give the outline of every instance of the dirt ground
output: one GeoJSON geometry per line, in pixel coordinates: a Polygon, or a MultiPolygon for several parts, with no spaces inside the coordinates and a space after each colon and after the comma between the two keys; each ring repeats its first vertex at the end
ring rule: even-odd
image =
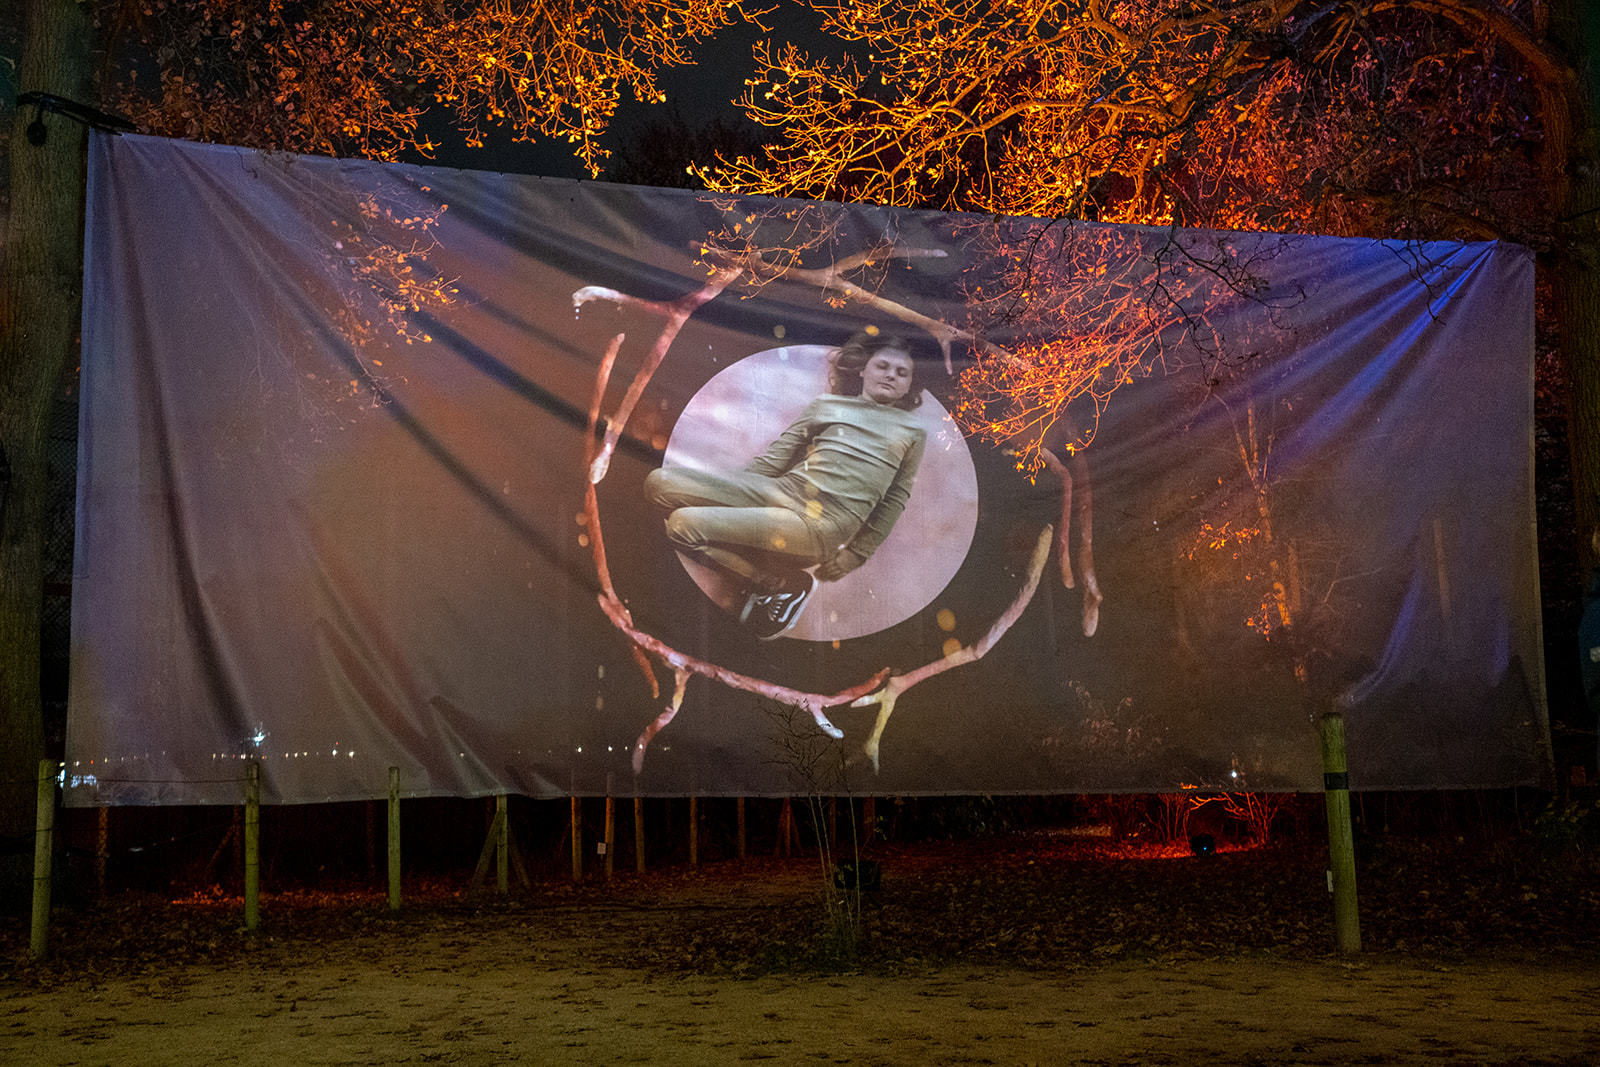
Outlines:
{"type": "Polygon", "coordinates": [[[1502,1063],[1591,1063],[1600,1049],[1600,977],[1590,968],[1483,962],[1441,968],[1384,958],[1356,963],[1255,959],[1116,962],[1063,975],[949,966],[901,976],[852,975],[754,978],[659,976],[583,963],[581,943],[551,941],[522,928],[467,941],[424,934],[397,946],[385,965],[337,951],[317,960],[271,959],[227,969],[186,967],[8,995],[0,1009],[0,1057],[11,1064],[300,1064],[577,1062],[588,1063],[735,1063],[756,1060],[852,1064],[1111,1063],[1193,1064],[1502,1063]]]}
{"type": "MultiPolygon", "coordinates": [[[[865,917],[869,940],[859,961],[846,966],[773,951],[817,927],[819,878],[809,862],[765,860],[617,879],[611,886],[540,886],[510,902],[446,893],[389,917],[376,894],[265,897],[261,933],[241,934],[236,898],[169,900],[56,921],[54,961],[0,971],[0,1062],[9,1064],[728,1063],[954,1064],[958,1063],[1339,1064],[1357,1063],[1586,1064],[1600,1061],[1600,972],[1591,946],[1512,944],[1466,932],[1464,941],[1397,950],[1397,932],[1417,933],[1380,914],[1388,888],[1373,874],[1372,951],[1347,959],[1328,950],[1325,912],[1309,917],[1305,930],[1255,914],[1262,906],[1240,886],[1276,878],[1263,899],[1293,898],[1315,859],[1198,868],[1186,862],[1112,866],[1084,880],[1088,864],[1038,860],[1035,849],[1006,873],[1003,855],[901,855],[885,861],[886,886],[865,917]],[[1149,915],[1087,898],[1090,889],[1124,900],[1154,881],[1149,915]],[[974,931],[939,910],[939,900],[985,916],[974,931]],[[1194,897],[1222,931],[1203,929],[1185,909],[1194,897]],[[1031,915],[1060,940],[1027,941],[1031,915]],[[964,905],[959,885],[999,910],[964,905]],[[1028,885],[1013,901],[1003,886],[1028,885]]],[[[3,947],[16,959],[18,929],[8,926],[3,947]]],[[[1428,892],[1466,898],[1483,884],[1428,892]]]]}

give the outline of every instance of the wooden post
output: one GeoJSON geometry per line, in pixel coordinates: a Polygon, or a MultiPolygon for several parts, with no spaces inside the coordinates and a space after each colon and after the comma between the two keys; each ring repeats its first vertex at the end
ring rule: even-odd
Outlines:
{"type": "Polygon", "coordinates": [[[827,807],[827,840],[830,853],[836,853],[838,848],[837,829],[837,797],[829,796],[827,807]]]}
{"type": "Polygon", "coordinates": [[[377,828],[376,801],[368,799],[364,804],[364,820],[365,832],[364,836],[366,869],[366,875],[369,880],[376,878],[376,838],[377,828]]]}
{"type": "Polygon", "coordinates": [[[863,848],[875,841],[876,831],[875,797],[870,795],[864,798],[861,836],[860,840],[863,848]]]}
{"type": "Polygon", "coordinates": [[[390,911],[400,911],[402,902],[401,871],[401,821],[399,768],[391,766],[388,770],[387,848],[388,907],[390,911]]]}
{"type": "Polygon", "coordinates": [[[746,860],[747,855],[746,800],[743,796],[736,798],[737,846],[737,857],[741,862],[746,860]]]}
{"type": "Polygon", "coordinates": [[[259,881],[260,867],[259,844],[260,794],[260,761],[252,760],[247,764],[246,795],[244,830],[244,899],[245,927],[247,931],[254,932],[259,928],[259,881]]]}
{"type": "Polygon", "coordinates": [[[495,865],[497,889],[502,896],[509,894],[509,874],[514,871],[523,888],[531,888],[531,881],[514,835],[510,829],[509,810],[509,794],[501,793],[493,795],[484,843],[477,863],[469,882],[469,891],[477,891],[486,881],[491,864],[495,865]]]}
{"type": "Polygon", "coordinates": [[[509,795],[503,792],[496,795],[495,833],[496,861],[496,880],[497,890],[501,896],[509,895],[509,868],[510,862],[509,833],[509,795]]]}
{"type": "Polygon", "coordinates": [[[636,874],[644,874],[646,870],[646,843],[644,825],[644,819],[643,798],[635,794],[633,801],[636,874]]]}
{"type": "Polygon", "coordinates": [[[784,797],[780,805],[778,835],[778,847],[779,855],[783,858],[789,858],[793,833],[793,807],[791,798],[784,797]]]}
{"type": "Polygon", "coordinates": [[[699,856],[699,823],[698,800],[696,795],[691,794],[689,798],[689,863],[691,867],[697,867],[699,856]]]}
{"type": "Polygon", "coordinates": [[[576,883],[581,883],[583,879],[581,800],[577,795],[572,795],[570,805],[572,879],[576,883]]]}
{"type": "Polygon", "coordinates": [[[107,872],[109,856],[109,806],[99,806],[96,815],[96,839],[94,867],[97,898],[104,898],[107,892],[107,872]]]}
{"type": "Polygon", "coordinates": [[[47,759],[40,761],[38,768],[35,851],[30,954],[36,960],[44,958],[48,952],[48,924],[51,907],[53,837],[56,783],[59,768],[57,762],[47,759]]]}
{"type": "Polygon", "coordinates": [[[611,880],[614,874],[615,828],[615,799],[613,795],[613,775],[608,772],[606,780],[606,790],[604,824],[604,876],[607,881],[611,880]]]}
{"type": "Polygon", "coordinates": [[[1329,873],[1330,889],[1333,894],[1336,942],[1340,952],[1360,952],[1361,947],[1357,901],[1355,857],[1350,811],[1343,717],[1338,711],[1328,711],[1322,715],[1322,748],[1329,843],[1329,873]]]}

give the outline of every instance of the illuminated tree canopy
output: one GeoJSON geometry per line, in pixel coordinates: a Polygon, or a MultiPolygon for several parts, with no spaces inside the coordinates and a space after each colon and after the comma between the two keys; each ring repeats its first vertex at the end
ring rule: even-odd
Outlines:
{"type": "Polygon", "coordinates": [[[743,106],[779,137],[766,156],[719,160],[702,171],[715,186],[743,191],[1037,216],[1394,236],[1393,223],[1403,213],[1427,220],[1431,234],[1483,237],[1489,230],[1529,238],[1528,208],[1508,194],[1532,195],[1532,180],[1559,168],[1574,79],[1513,5],[1457,0],[1323,4],[1299,0],[1247,3],[1010,0],[997,4],[944,0],[823,0],[815,5],[829,32],[866,50],[867,62],[808,56],[789,43],[759,48],[743,106]]]}
{"type": "Polygon", "coordinates": [[[554,1],[532,4],[501,0],[479,3],[416,2],[412,0],[314,0],[308,3],[242,3],[235,0],[137,0],[112,4],[101,15],[107,97],[152,132],[266,148],[391,159],[410,149],[429,156],[437,146],[421,123],[430,108],[446,112],[469,146],[481,146],[490,127],[525,141],[541,136],[563,139],[595,174],[608,153],[598,143],[625,91],[638,101],[663,101],[654,77],[659,69],[688,62],[691,45],[745,15],[741,0],[650,0],[646,3],[554,1]],[[145,60],[155,58],[153,78],[145,60]]]}

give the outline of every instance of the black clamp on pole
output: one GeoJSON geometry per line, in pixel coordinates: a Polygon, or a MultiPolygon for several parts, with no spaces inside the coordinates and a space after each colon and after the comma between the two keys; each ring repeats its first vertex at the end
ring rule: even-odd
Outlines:
{"type": "Polygon", "coordinates": [[[123,116],[114,115],[55,94],[38,91],[29,91],[18,96],[16,102],[18,109],[33,105],[35,111],[33,120],[26,128],[27,140],[34,145],[43,145],[47,138],[47,128],[42,119],[43,112],[49,111],[91,127],[115,133],[136,131],[135,125],[123,116]]]}

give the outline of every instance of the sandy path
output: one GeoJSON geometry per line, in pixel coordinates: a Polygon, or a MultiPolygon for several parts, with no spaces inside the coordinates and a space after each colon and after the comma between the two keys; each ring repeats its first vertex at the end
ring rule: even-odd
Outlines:
{"type": "Polygon", "coordinates": [[[733,1063],[767,1058],[789,1063],[908,1064],[961,1063],[1589,1063],[1600,1053],[1600,975],[1579,965],[1478,961],[1447,967],[1380,957],[1353,963],[1255,958],[1112,963],[1060,973],[944,968],[904,976],[664,977],[583,963],[581,942],[543,938],[512,928],[473,938],[455,932],[415,931],[388,953],[367,945],[269,951],[234,968],[180,967],[96,982],[71,978],[53,989],[10,989],[0,996],[0,1062],[11,1064],[261,1064],[611,1062],[733,1063]]]}

